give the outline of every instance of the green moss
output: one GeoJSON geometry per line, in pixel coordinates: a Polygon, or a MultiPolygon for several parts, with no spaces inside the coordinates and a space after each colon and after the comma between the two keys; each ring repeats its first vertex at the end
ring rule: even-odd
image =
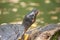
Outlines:
{"type": "Polygon", "coordinates": [[[60,35],[60,30],[59,30],[55,32],[53,36],[52,36],[50,40],[58,40],[58,38],[60,35]]]}

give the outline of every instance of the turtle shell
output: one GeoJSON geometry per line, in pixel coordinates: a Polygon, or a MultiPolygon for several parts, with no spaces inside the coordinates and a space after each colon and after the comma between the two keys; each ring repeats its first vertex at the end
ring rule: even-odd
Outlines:
{"type": "Polygon", "coordinates": [[[20,37],[23,35],[24,31],[24,26],[20,24],[9,24],[5,25],[0,25],[0,39],[3,40],[17,40],[19,36],[20,37]]]}

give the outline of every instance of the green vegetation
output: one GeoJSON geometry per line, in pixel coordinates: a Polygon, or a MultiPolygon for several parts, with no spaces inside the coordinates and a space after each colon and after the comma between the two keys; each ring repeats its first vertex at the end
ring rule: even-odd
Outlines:
{"type": "Polygon", "coordinates": [[[50,40],[58,40],[58,38],[60,35],[60,30],[58,30],[58,31],[54,33],[54,34],[51,38],[50,40]]]}
{"type": "MultiPolygon", "coordinates": [[[[44,0],[19,0],[17,3],[13,2],[12,3],[7,1],[8,0],[3,1],[5,0],[1,0],[0,3],[0,24],[3,23],[7,23],[12,22],[19,21],[23,20],[24,15],[29,12],[32,8],[35,8],[39,10],[40,12],[39,17],[38,15],[36,23],[38,23],[38,25],[44,25],[52,23],[59,23],[60,21],[60,10],[59,12],[60,8],[60,4],[59,0],[46,0],[48,1],[44,0]]],[[[16,0],[14,0],[14,1],[15,1],[16,0]]]]}

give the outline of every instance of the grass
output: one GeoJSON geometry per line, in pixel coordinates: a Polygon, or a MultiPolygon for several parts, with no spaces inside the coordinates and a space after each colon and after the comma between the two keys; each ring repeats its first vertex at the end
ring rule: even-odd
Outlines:
{"type": "MultiPolygon", "coordinates": [[[[1,1],[0,6],[0,13],[1,11],[0,16],[0,24],[5,23],[13,22],[23,20],[23,18],[25,15],[26,14],[33,8],[37,8],[40,12],[43,12],[43,14],[40,14],[37,19],[41,20],[42,21],[44,21],[44,23],[41,23],[40,21],[35,23],[38,23],[38,25],[44,25],[54,23],[59,23],[60,21],[60,15],[59,17],[60,14],[59,9],[60,5],[59,7],[60,3],[58,3],[54,0],[50,0],[50,3],[45,3],[45,0],[37,0],[39,1],[35,0],[22,0],[17,3],[11,3],[7,2],[3,3],[1,1]],[[29,5],[29,3],[36,3],[40,4],[37,6],[33,5],[35,6],[29,5]],[[51,19],[52,16],[57,16],[57,19],[51,19]],[[12,11],[14,7],[15,9],[16,7],[17,11],[12,11]],[[41,18],[45,19],[43,20],[39,19],[41,18]],[[26,6],[23,5],[24,3],[25,5],[26,6]],[[53,13],[54,11],[56,13],[53,13]],[[20,16],[15,16],[18,15],[20,16]],[[52,10],[53,12],[51,12],[52,10]],[[22,2],[22,3],[21,4],[21,2],[22,2]]],[[[36,4],[36,5],[37,5],[38,4],[36,4]]]]}

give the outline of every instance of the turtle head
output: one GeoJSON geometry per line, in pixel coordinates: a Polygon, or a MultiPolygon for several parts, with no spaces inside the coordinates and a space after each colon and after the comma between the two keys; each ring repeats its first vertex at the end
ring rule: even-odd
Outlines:
{"type": "Polygon", "coordinates": [[[35,22],[37,14],[38,14],[38,10],[37,9],[33,9],[29,14],[25,15],[23,22],[24,27],[27,29],[35,22]]]}

